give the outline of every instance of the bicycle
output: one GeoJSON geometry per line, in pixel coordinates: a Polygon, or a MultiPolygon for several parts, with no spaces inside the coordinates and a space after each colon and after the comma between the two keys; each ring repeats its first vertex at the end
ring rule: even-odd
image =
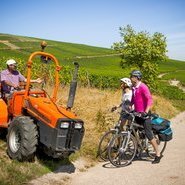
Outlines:
{"type": "Polygon", "coordinates": [[[106,132],[104,134],[101,138],[99,143],[98,148],[97,157],[100,157],[103,161],[107,161],[109,160],[108,157],[108,151],[107,153],[108,147],[111,141],[116,135],[120,134],[123,129],[122,117],[126,114],[123,112],[120,113],[119,111],[116,112],[120,114],[120,117],[118,121],[115,125],[114,128],[113,128],[106,132]]]}
{"type": "MultiPolygon", "coordinates": [[[[137,123],[136,124],[135,118],[136,116],[140,116],[140,114],[136,112],[128,112],[128,121],[126,126],[126,130],[121,132],[111,139],[107,150],[108,154],[109,161],[115,166],[117,167],[121,167],[129,165],[137,155],[139,157],[146,156],[152,159],[155,157],[155,153],[152,146],[149,141],[146,137],[145,132],[143,126],[137,123]]],[[[166,141],[162,142],[159,139],[157,133],[154,133],[156,139],[159,147],[160,153],[162,155],[166,147],[167,143],[166,141]]]]}

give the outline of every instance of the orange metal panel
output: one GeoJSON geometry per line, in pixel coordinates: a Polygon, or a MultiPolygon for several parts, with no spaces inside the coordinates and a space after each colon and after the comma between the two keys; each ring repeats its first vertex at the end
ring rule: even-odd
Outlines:
{"type": "Polygon", "coordinates": [[[33,115],[47,124],[52,127],[55,127],[58,119],[61,118],[72,118],[72,119],[76,118],[76,115],[73,113],[68,111],[63,108],[57,108],[56,106],[50,99],[46,98],[41,98],[29,97],[28,101],[28,105],[27,110],[33,115]]]}
{"type": "MultiPolygon", "coordinates": [[[[18,91],[13,93],[12,97],[9,102],[8,110],[11,115],[16,116],[20,115],[22,114],[22,110],[24,102],[24,98],[25,92],[23,89],[22,91],[18,91]]],[[[44,92],[36,90],[33,90],[29,92],[30,97],[33,94],[39,97],[41,97],[45,96],[44,92]]]]}
{"type": "Polygon", "coordinates": [[[7,105],[2,98],[1,100],[0,98],[0,127],[7,127],[8,126],[7,121],[8,123],[8,114],[7,105]]]}

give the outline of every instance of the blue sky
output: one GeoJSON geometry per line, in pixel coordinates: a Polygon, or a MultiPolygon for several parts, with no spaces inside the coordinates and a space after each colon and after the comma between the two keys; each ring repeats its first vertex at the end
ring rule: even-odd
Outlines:
{"type": "Polygon", "coordinates": [[[119,32],[119,27],[129,24],[137,31],[147,31],[152,34],[155,32],[159,32],[163,34],[167,37],[168,51],[169,49],[168,55],[170,58],[184,60],[185,62],[185,1],[181,0],[91,0],[42,0],[0,0],[0,33],[5,33],[42,38],[61,41],[91,45],[110,48],[113,43],[121,40],[119,32]]]}

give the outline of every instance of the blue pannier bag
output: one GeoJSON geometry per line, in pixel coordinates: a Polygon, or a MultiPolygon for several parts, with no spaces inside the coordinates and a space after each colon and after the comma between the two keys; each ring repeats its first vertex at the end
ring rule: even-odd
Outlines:
{"type": "Polygon", "coordinates": [[[160,142],[161,141],[170,141],[172,138],[173,133],[171,128],[170,126],[171,122],[169,120],[159,117],[153,117],[152,120],[152,128],[155,130],[159,137],[160,142]]]}

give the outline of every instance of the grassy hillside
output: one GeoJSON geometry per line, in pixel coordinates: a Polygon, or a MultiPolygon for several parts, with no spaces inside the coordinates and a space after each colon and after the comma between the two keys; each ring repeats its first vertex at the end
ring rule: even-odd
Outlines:
{"type": "MultiPolygon", "coordinates": [[[[109,87],[114,88],[119,86],[119,79],[125,76],[129,76],[129,72],[133,69],[129,68],[122,69],[120,66],[120,58],[114,51],[110,49],[90,46],[79,44],[61,42],[46,40],[48,45],[45,51],[51,53],[56,56],[62,66],[73,66],[73,61],[78,61],[80,65],[80,69],[85,70],[82,72],[83,84],[87,84],[89,81],[91,85],[96,87],[105,88],[109,87]],[[86,80],[84,83],[84,78],[86,80]]],[[[3,65],[8,58],[15,58],[18,62],[21,61],[21,65],[26,64],[27,59],[32,52],[40,50],[40,45],[41,39],[35,38],[25,37],[12,35],[0,34],[0,69],[3,69],[5,65],[3,65]]],[[[184,76],[185,68],[185,62],[170,59],[165,62],[159,62],[159,73],[168,73],[161,79],[164,80],[176,79],[182,82],[180,84],[185,85],[185,74],[184,76]]],[[[63,75],[62,80],[69,82],[70,78],[70,75],[67,75],[66,71],[61,71],[61,75],[63,75]]],[[[19,69],[25,72],[25,69],[20,69],[20,66],[19,69]]]]}
{"type": "MultiPolygon", "coordinates": [[[[46,40],[48,44],[45,51],[51,53],[56,56],[62,66],[73,66],[73,61],[78,61],[82,70],[80,76],[81,84],[86,84],[90,83],[94,87],[105,88],[109,87],[111,88],[115,88],[119,86],[119,79],[125,76],[129,76],[129,72],[133,69],[129,68],[122,69],[120,66],[120,58],[112,49],[102,48],[78,44],[46,40]]],[[[9,58],[13,58],[20,62],[19,68],[24,75],[25,69],[24,67],[29,56],[32,52],[40,50],[40,45],[41,39],[36,38],[24,37],[12,35],[0,34],[0,69],[3,69],[5,66],[5,61],[9,58]],[[10,46],[7,44],[11,44],[10,46]],[[5,43],[2,42],[9,42],[5,43]]],[[[167,80],[174,79],[181,81],[181,85],[185,85],[185,62],[170,59],[165,62],[159,62],[159,73],[167,73],[160,80],[166,80],[166,83],[160,82],[162,89],[161,93],[166,97],[170,97],[170,99],[176,99],[175,95],[172,96],[176,90],[170,89],[167,85],[167,80]]],[[[71,67],[67,68],[61,71],[61,81],[68,84],[71,78],[70,73],[71,67]]],[[[37,71],[34,72],[34,74],[38,74],[39,67],[37,67],[37,71]]],[[[182,99],[180,95],[177,100],[182,99]]],[[[180,94],[183,92],[179,92],[176,94],[180,94]]]]}
{"type": "Polygon", "coordinates": [[[164,75],[163,79],[168,80],[172,79],[177,80],[179,80],[181,83],[182,84],[185,86],[185,70],[178,70],[171,73],[167,73],[169,74],[164,75]]]}
{"type": "MultiPolygon", "coordinates": [[[[89,46],[81,44],[77,44],[61,42],[46,40],[48,44],[47,48],[47,52],[51,52],[53,54],[60,60],[68,59],[77,56],[82,56],[95,55],[99,55],[112,54],[113,51],[105,48],[101,48],[97,47],[89,46]]],[[[10,35],[8,35],[0,34],[0,40],[7,41],[19,47],[20,47],[19,53],[21,54],[22,52],[23,56],[27,56],[32,52],[39,50],[40,50],[40,42],[42,41],[41,39],[25,37],[10,35]]],[[[1,49],[3,49],[2,42],[1,44],[1,49]]],[[[7,48],[6,44],[5,46],[4,44],[4,48],[7,48]]]]}
{"type": "MultiPolygon", "coordinates": [[[[119,56],[111,55],[116,53],[112,49],[102,48],[78,44],[69,43],[46,40],[48,45],[45,51],[51,53],[56,56],[61,63],[61,65],[72,65],[72,61],[78,61],[81,67],[86,69],[90,73],[105,76],[113,76],[120,77],[124,75],[128,75],[130,69],[121,69],[119,65],[120,61],[119,56]],[[86,56],[88,58],[82,58],[86,56]]],[[[5,40],[21,48],[20,49],[12,50],[6,44],[0,43],[0,56],[11,58],[18,58],[22,59],[26,61],[28,57],[32,52],[40,50],[40,45],[41,39],[25,37],[9,35],[0,34],[0,41],[5,40]]],[[[160,63],[159,68],[161,73],[177,70],[185,70],[185,63],[173,60],[169,60],[166,62],[160,63]]]]}

